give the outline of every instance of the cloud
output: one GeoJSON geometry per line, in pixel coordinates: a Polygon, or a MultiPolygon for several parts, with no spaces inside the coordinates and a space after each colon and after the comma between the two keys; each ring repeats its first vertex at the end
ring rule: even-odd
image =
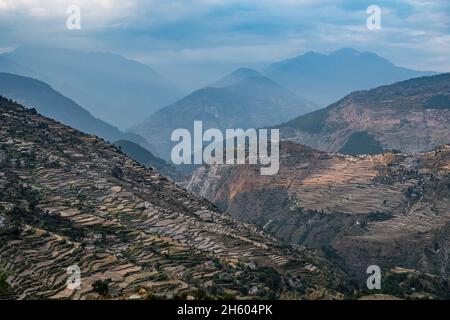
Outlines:
{"type": "Polygon", "coordinates": [[[13,16],[19,19],[23,23],[27,24],[40,23],[50,25],[58,23],[64,25],[65,18],[67,18],[67,8],[71,5],[76,5],[80,7],[83,15],[87,18],[91,19],[90,24],[94,23],[95,27],[107,27],[107,23],[114,19],[123,18],[133,13],[139,3],[140,2],[129,0],[45,0],[0,0],[0,15],[7,16],[13,16]]]}
{"type": "Polygon", "coordinates": [[[66,46],[90,50],[112,51],[153,63],[213,63],[267,63],[311,50],[329,52],[342,47],[354,47],[361,50],[370,50],[388,58],[401,65],[419,69],[434,69],[440,71],[450,71],[449,35],[450,31],[450,3],[446,0],[277,0],[64,0],[0,0],[0,47],[14,47],[25,43],[66,46]],[[374,3],[382,8],[382,30],[370,31],[366,29],[366,8],[374,3]],[[71,4],[79,5],[82,13],[82,30],[69,31],[65,28],[67,16],[66,9],[71,4]]]}

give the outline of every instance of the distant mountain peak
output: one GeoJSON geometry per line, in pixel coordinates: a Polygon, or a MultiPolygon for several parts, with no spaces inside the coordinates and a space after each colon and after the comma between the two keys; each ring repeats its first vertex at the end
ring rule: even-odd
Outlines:
{"type": "Polygon", "coordinates": [[[242,67],[244,68],[239,68],[235,70],[235,71],[230,74],[233,75],[238,75],[248,77],[259,76],[261,75],[258,71],[254,69],[248,68],[242,67]]]}
{"type": "Polygon", "coordinates": [[[252,86],[257,85],[275,88],[283,88],[281,89],[286,90],[288,89],[284,88],[279,84],[273,80],[267,77],[260,74],[256,76],[247,77],[240,80],[233,84],[233,86],[252,86]]]}
{"type": "Polygon", "coordinates": [[[194,121],[202,121],[205,130],[213,128],[224,130],[228,128],[258,128],[270,126],[289,119],[294,115],[304,114],[316,108],[314,104],[297,96],[290,91],[269,78],[251,69],[239,69],[220,80],[218,84],[197,90],[171,105],[164,107],[141,123],[131,129],[134,133],[142,134],[156,149],[163,159],[170,159],[172,144],[170,140],[171,134],[176,128],[192,128],[194,121]]]}
{"type": "Polygon", "coordinates": [[[354,61],[362,61],[367,64],[373,63],[378,65],[381,64],[392,67],[393,68],[397,68],[392,62],[385,58],[375,53],[367,51],[359,51],[355,49],[351,48],[341,48],[341,49],[334,51],[327,56],[331,59],[337,59],[341,60],[348,59],[348,60],[353,59],[358,59],[354,61]]]}
{"type": "Polygon", "coordinates": [[[344,47],[327,55],[313,52],[312,51],[296,57],[275,63],[266,68],[264,74],[296,94],[316,103],[322,106],[328,105],[355,91],[369,89],[384,85],[388,85],[400,81],[423,76],[433,75],[433,72],[423,72],[399,67],[388,60],[374,53],[357,50],[353,48],[344,47]]]}
{"type": "Polygon", "coordinates": [[[249,78],[257,77],[261,77],[263,75],[257,71],[253,69],[249,68],[239,68],[227,75],[226,75],[211,85],[213,87],[224,87],[232,85],[249,78]]]}
{"type": "Polygon", "coordinates": [[[344,47],[344,48],[339,49],[331,53],[329,56],[343,56],[341,55],[348,56],[357,55],[361,54],[361,52],[353,48],[348,47],[344,47]]]}
{"type": "Polygon", "coordinates": [[[324,56],[323,54],[313,51],[309,51],[307,52],[302,55],[297,56],[297,58],[304,57],[319,57],[324,56]]]}
{"type": "Polygon", "coordinates": [[[5,58],[27,69],[21,70],[10,63],[0,61],[0,71],[16,73],[25,76],[31,76],[49,84],[59,92],[86,107],[92,115],[108,122],[122,129],[127,128],[164,106],[178,99],[183,93],[170,81],[149,66],[116,54],[101,52],[92,52],[75,49],[25,45],[10,52],[1,54],[0,58],[5,58]]]}
{"type": "Polygon", "coordinates": [[[319,59],[320,59],[327,56],[326,55],[313,51],[309,51],[305,53],[286,60],[285,60],[275,63],[269,67],[269,69],[273,69],[294,63],[294,64],[298,62],[309,61],[319,59]]]}

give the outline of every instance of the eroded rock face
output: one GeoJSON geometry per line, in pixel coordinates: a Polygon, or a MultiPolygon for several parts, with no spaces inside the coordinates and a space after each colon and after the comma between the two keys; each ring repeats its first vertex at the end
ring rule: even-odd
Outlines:
{"type": "Polygon", "coordinates": [[[427,151],[444,144],[450,142],[450,73],[435,76],[418,78],[366,91],[361,91],[353,93],[326,108],[297,118],[279,126],[283,138],[329,152],[340,152],[348,154],[375,154],[380,153],[380,149],[389,150],[400,150],[407,153],[427,151]]]}
{"type": "Polygon", "coordinates": [[[353,288],[344,272],[338,267],[324,259],[313,250],[285,245],[253,226],[242,223],[221,212],[209,202],[186,191],[164,177],[128,158],[113,146],[94,136],[90,136],[39,115],[0,97],[0,222],[4,227],[0,228],[0,273],[7,274],[15,298],[51,298],[94,299],[99,297],[96,287],[113,298],[134,297],[138,294],[143,298],[154,295],[166,298],[191,294],[201,287],[208,296],[219,297],[230,294],[239,298],[249,297],[249,290],[254,287],[251,297],[262,298],[339,298],[352,296],[353,288]],[[67,289],[68,275],[66,269],[74,264],[80,268],[82,280],[80,291],[67,289]],[[120,174],[111,174],[115,167],[120,169],[120,174]]]}
{"type": "Polygon", "coordinates": [[[193,176],[188,186],[190,191],[199,193],[239,220],[259,225],[266,231],[283,240],[324,250],[329,256],[356,275],[364,275],[367,266],[375,264],[385,268],[400,266],[443,276],[450,276],[450,270],[448,250],[450,240],[450,146],[443,146],[433,151],[412,156],[391,153],[375,156],[345,156],[329,154],[289,142],[281,144],[281,161],[279,174],[272,176],[260,176],[257,166],[214,166],[201,168],[193,176]]]}

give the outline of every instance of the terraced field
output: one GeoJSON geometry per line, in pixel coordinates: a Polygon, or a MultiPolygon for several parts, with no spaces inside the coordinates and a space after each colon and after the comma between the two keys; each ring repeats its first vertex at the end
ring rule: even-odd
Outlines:
{"type": "Polygon", "coordinates": [[[94,136],[86,135],[24,108],[0,97],[0,273],[5,274],[12,291],[11,297],[23,299],[42,298],[94,299],[101,298],[163,298],[208,296],[217,298],[236,297],[241,299],[254,298],[342,298],[350,296],[353,291],[346,274],[312,250],[284,245],[256,227],[239,222],[218,210],[215,206],[199,197],[191,194],[151,169],[147,169],[128,158],[113,146],[94,136]],[[69,290],[67,267],[76,265],[81,270],[81,289],[69,290]],[[106,283],[108,293],[94,289],[106,283]]]}
{"type": "Polygon", "coordinates": [[[450,237],[450,146],[442,146],[430,152],[422,153],[413,156],[391,153],[375,156],[345,156],[337,154],[330,154],[285,141],[280,148],[281,161],[279,174],[272,176],[260,176],[258,166],[213,166],[200,168],[193,176],[187,189],[205,197],[239,220],[259,225],[267,232],[281,239],[323,250],[333,259],[357,276],[363,276],[368,265],[375,264],[386,268],[403,267],[446,277],[450,275],[449,253],[450,237]]]}

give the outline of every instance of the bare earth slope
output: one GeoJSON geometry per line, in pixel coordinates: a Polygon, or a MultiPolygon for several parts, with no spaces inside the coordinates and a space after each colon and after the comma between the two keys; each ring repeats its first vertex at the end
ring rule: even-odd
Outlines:
{"type": "Polygon", "coordinates": [[[369,265],[374,264],[384,268],[404,267],[443,276],[450,276],[449,252],[450,242],[450,146],[444,146],[433,151],[412,156],[390,153],[382,155],[353,157],[329,154],[289,142],[284,142],[280,151],[280,172],[273,176],[260,176],[257,166],[214,166],[204,167],[196,171],[187,188],[205,197],[239,220],[258,224],[279,238],[295,243],[323,249],[346,269],[360,276],[369,265]]]}
{"type": "Polygon", "coordinates": [[[310,250],[283,245],[256,228],[239,222],[220,212],[210,203],[185,191],[156,172],[147,169],[123,155],[113,146],[94,136],[87,135],[37,114],[0,97],[0,272],[6,275],[16,298],[70,298],[75,299],[98,298],[91,285],[98,280],[110,280],[109,293],[111,297],[128,297],[137,293],[144,298],[154,294],[166,298],[192,293],[196,289],[203,289],[209,296],[218,297],[230,295],[240,298],[252,296],[258,298],[341,298],[352,290],[343,272],[310,250]],[[66,267],[77,264],[81,269],[82,281],[81,290],[73,291],[66,288],[66,267]]]}

